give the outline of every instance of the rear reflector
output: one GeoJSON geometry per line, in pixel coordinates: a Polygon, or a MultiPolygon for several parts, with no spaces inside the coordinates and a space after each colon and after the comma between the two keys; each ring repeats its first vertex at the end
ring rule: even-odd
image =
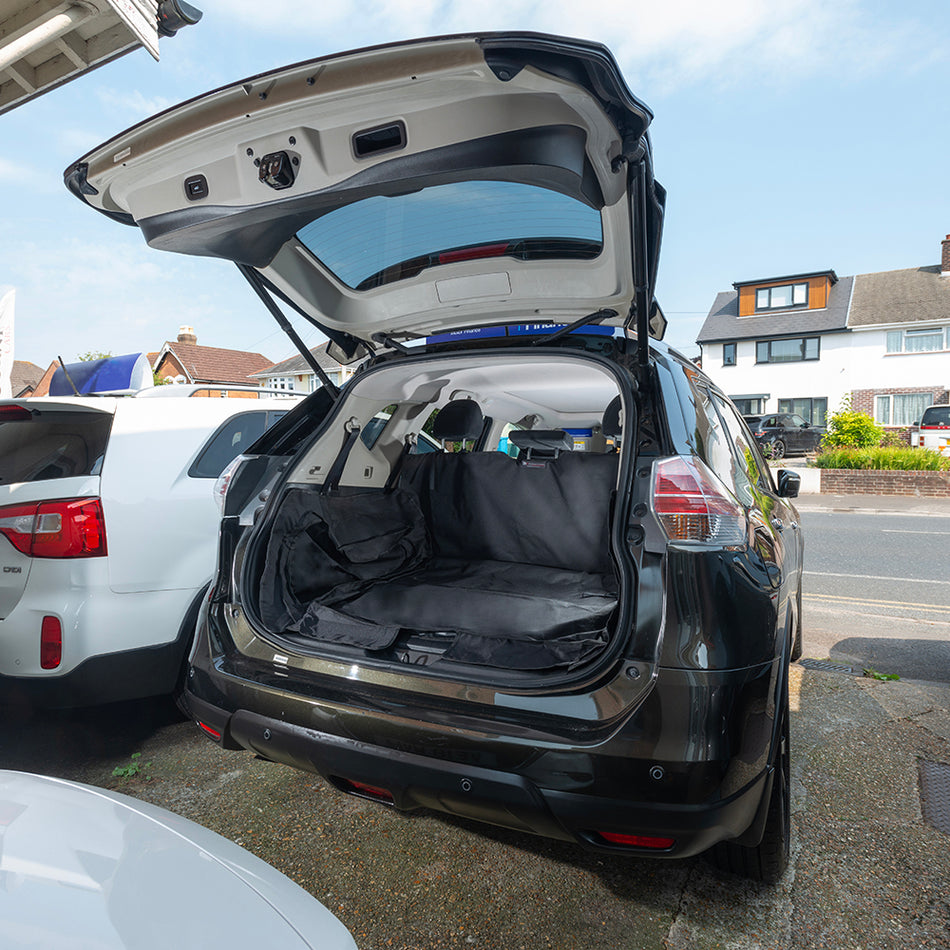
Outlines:
{"type": "Polygon", "coordinates": [[[52,616],[47,616],[42,619],[41,628],[40,651],[40,665],[42,669],[55,669],[60,665],[62,657],[62,630],[60,620],[52,616]]]}
{"type": "Polygon", "coordinates": [[[719,480],[698,457],[676,456],[656,461],[654,465],[653,508],[668,538],[673,541],[689,541],[728,545],[738,545],[746,542],[747,530],[745,511],[719,480]]]}
{"type": "Polygon", "coordinates": [[[357,781],[348,779],[340,779],[340,785],[343,790],[389,804],[394,804],[394,799],[392,793],[383,788],[357,781]]]}
{"type": "Polygon", "coordinates": [[[216,741],[220,741],[222,737],[221,733],[208,725],[200,721],[196,721],[199,728],[216,741]]]}
{"type": "Polygon", "coordinates": [[[0,531],[19,552],[35,557],[54,558],[79,558],[103,556],[107,554],[104,518],[100,499],[79,498],[4,507],[0,508],[0,531]]]}
{"type": "Polygon", "coordinates": [[[596,833],[608,843],[639,848],[646,848],[656,850],[667,850],[675,844],[676,839],[665,837],[625,834],[602,831],[596,833]]]}

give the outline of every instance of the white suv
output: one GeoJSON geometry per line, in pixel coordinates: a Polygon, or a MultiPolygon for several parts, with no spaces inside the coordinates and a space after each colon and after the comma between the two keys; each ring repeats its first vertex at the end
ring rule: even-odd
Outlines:
{"type": "Polygon", "coordinates": [[[916,447],[927,448],[945,455],[950,455],[950,404],[935,404],[928,407],[924,412],[917,426],[917,430],[912,436],[912,445],[916,447]]]}
{"type": "Polygon", "coordinates": [[[192,636],[199,603],[214,570],[219,513],[213,495],[214,481],[225,466],[298,401],[249,391],[246,398],[219,398],[223,391],[169,385],[127,396],[29,398],[0,401],[0,701],[69,708],[175,691],[192,636]]]}

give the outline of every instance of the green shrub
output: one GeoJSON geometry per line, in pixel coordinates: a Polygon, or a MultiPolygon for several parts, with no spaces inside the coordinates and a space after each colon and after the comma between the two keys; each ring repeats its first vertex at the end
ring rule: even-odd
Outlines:
{"type": "Polygon", "coordinates": [[[869,414],[852,410],[850,398],[845,397],[839,408],[828,417],[827,431],[821,442],[822,448],[865,448],[879,445],[884,435],[883,427],[877,425],[869,414]]]}
{"type": "Polygon", "coordinates": [[[848,448],[824,449],[814,462],[815,467],[833,469],[890,470],[911,471],[950,471],[950,458],[944,457],[933,450],[907,447],[897,448],[876,446],[862,449],[848,448]]]}
{"type": "Polygon", "coordinates": [[[903,437],[901,433],[893,430],[887,430],[880,442],[880,446],[892,448],[905,448],[909,446],[908,439],[903,437]]]}

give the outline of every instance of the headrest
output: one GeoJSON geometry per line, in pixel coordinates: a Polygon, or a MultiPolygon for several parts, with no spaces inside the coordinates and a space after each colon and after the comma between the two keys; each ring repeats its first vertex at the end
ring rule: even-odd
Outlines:
{"type": "Polygon", "coordinates": [[[508,435],[508,440],[521,450],[529,450],[540,453],[552,454],[562,451],[573,451],[573,438],[563,430],[511,430],[508,435]]]}
{"type": "Polygon", "coordinates": [[[460,441],[480,438],[484,425],[484,418],[481,409],[473,400],[468,399],[450,400],[437,414],[433,423],[432,437],[440,441],[460,441]]]}
{"type": "Polygon", "coordinates": [[[604,412],[602,422],[602,432],[604,436],[613,438],[620,437],[622,433],[621,408],[621,397],[618,395],[609,403],[604,412]]]}

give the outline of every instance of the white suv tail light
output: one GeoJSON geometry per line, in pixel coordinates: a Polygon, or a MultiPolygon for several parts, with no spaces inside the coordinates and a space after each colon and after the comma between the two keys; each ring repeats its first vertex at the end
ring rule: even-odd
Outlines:
{"type": "Polygon", "coordinates": [[[747,523],[745,510],[726,489],[720,481],[698,457],[675,456],[654,462],[652,495],[653,508],[668,538],[674,541],[689,541],[725,545],[742,545],[747,540],[747,523]]]}
{"type": "Polygon", "coordinates": [[[107,554],[105,526],[101,502],[98,498],[76,498],[37,503],[0,507],[0,531],[20,553],[34,557],[57,558],[79,558],[103,556],[107,554]]]}

